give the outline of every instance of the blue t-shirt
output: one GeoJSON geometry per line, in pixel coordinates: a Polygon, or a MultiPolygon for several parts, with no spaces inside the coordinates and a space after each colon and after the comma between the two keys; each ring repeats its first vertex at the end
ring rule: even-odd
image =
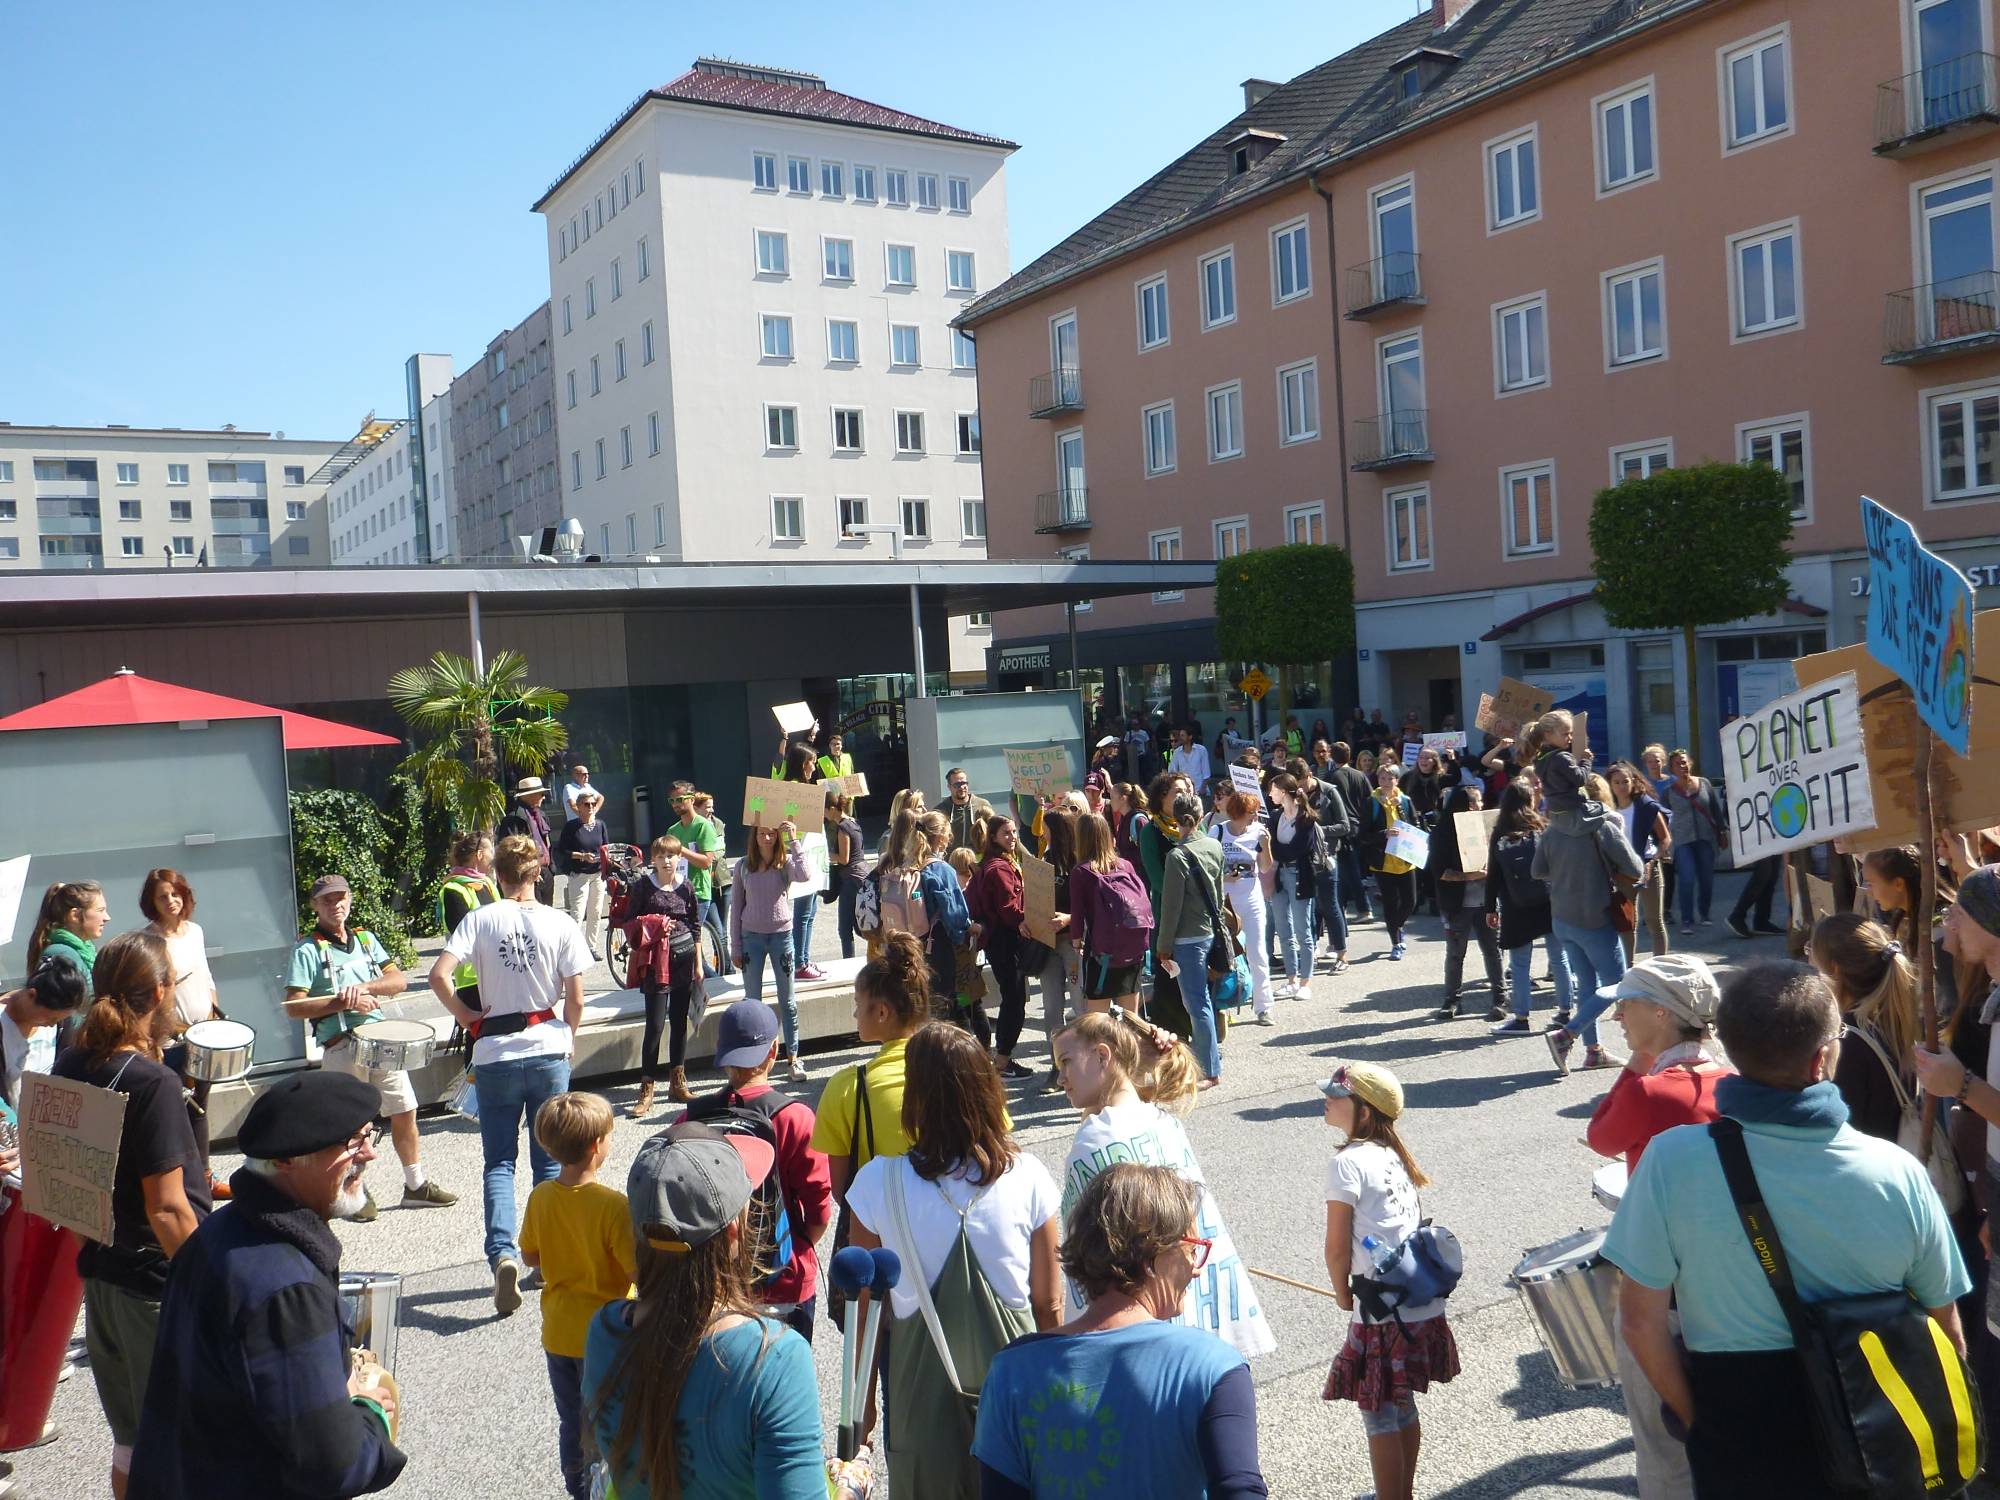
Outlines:
{"type": "Polygon", "coordinates": [[[1157,1320],[1097,1333],[1041,1333],[1020,1338],[996,1355],[982,1388],[972,1453],[982,1463],[1038,1497],[1119,1495],[1159,1500],[1194,1500],[1208,1494],[1197,1426],[1216,1384],[1233,1370],[1247,1367],[1244,1357],[1212,1332],[1157,1320]]]}
{"type": "MultiPolygon", "coordinates": [[[[678,1404],[678,1446],[683,1500],[825,1500],[827,1487],[818,1393],[810,1347],[795,1331],[773,1320],[755,1318],[703,1338],[678,1404]]],[[[628,1319],[633,1303],[607,1304],[588,1326],[581,1388],[586,1410],[593,1409],[632,1332],[628,1319]]],[[[594,1431],[599,1450],[609,1458],[616,1453],[623,1401],[614,1391],[595,1420],[594,1431]]],[[[620,1470],[611,1458],[619,1500],[650,1500],[650,1488],[635,1475],[620,1470]]]]}
{"type": "MultiPolygon", "coordinates": [[[[1744,1138],[1752,1166],[1800,1295],[1805,1302],[1905,1289],[1925,1308],[1943,1307],[1970,1289],[1970,1282],[1935,1190],[1913,1156],[1893,1143],[1861,1134],[1846,1124],[1832,1129],[1745,1123],[1744,1138]]],[[[1674,1287],[1686,1346],[1700,1353],[1792,1348],[1790,1327],[1744,1232],[1706,1125],[1685,1125],[1664,1132],[1649,1143],[1619,1206],[1602,1253],[1635,1280],[1657,1290],[1674,1287]]]]}

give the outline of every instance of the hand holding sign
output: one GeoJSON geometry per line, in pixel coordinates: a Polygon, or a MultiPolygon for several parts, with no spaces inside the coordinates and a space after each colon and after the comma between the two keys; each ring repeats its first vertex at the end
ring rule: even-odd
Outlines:
{"type": "Polygon", "coordinates": [[[1028,749],[1006,749],[1004,753],[1008,764],[1012,792],[1036,798],[1054,798],[1069,790],[1072,784],[1067,750],[1058,744],[1028,749]]]}
{"type": "Polygon", "coordinates": [[[1233,790],[1241,792],[1257,800],[1261,806],[1263,799],[1263,792],[1259,774],[1255,768],[1233,764],[1228,767],[1229,775],[1233,790]]]}
{"type": "Polygon", "coordinates": [[[1925,549],[1909,523],[1865,495],[1861,500],[1864,531],[1871,564],[1867,641],[1868,651],[1911,687],[1921,720],[1959,757],[1970,755],[1974,648],[1972,592],[1963,572],[1925,549]]]}
{"type": "Polygon", "coordinates": [[[52,1223],[108,1246],[113,1238],[112,1195],[127,1098],[123,1093],[49,1075],[30,1073],[23,1075],[19,1128],[23,1175],[23,1209],[52,1223]]]}
{"type": "Polygon", "coordinates": [[[816,721],[809,705],[804,702],[776,705],[771,710],[783,733],[789,736],[803,734],[811,730],[816,721]]]}
{"type": "Polygon", "coordinates": [[[1052,946],[1057,942],[1055,891],[1056,876],[1053,866],[1045,861],[1024,855],[1021,861],[1025,915],[1023,929],[1028,937],[1052,946]]]}
{"type": "Polygon", "coordinates": [[[1776,700],[1755,713],[1725,725],[1722,734],[1731,844],[1743,863],[1834,839],[1875,823],[1855,674],[1845,673],[1776,700]]]}

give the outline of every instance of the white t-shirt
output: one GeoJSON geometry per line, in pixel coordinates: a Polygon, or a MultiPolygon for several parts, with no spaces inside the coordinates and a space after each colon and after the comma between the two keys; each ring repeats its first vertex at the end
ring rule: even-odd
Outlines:
{"type": "MultiPolygon", "coordinates": [[[[1065,1162],[1062,1209],[1066,1217],[1091,1179],[1119,1161],[1169,1167],[1186,1181],[1200,1187],[1195,1234],[1213,1241],[1207,1264],[1190,1285],[1177,1322],[1214,1332],[1247,1358],[1274,1351],[1275,1339],[1248,1274],[1188,1140],[1182,1120],[1150,1103],[1135,1102],[1107,1107],[1084,1120],[1065,1162]]],[[[1079,1316],[1087,1303],[1080,1287],[1066,1280],[1069,1315],[1079,1316]]]]}
{"type": "MultiPolygon", "coordinates": [[[[929,1285],[934,1284],[950,1255],[960,1228],[959,1210],[972,1203],[964,1222],[970,1249],[985,1280],[1004,1304],[1018,1309],[1030,1306],[1030,1240],[1033,1233],[1060,1214],[1060,1197],[1053,1178],[1039,1159],[1023,1150],[999,1180],[980,1188],[955,1175],[925,1182],[903,1156],[874,1158],[860,1169],[848,1191],[848,1207],[863,1224],[889,1244],[886,1172],[901,1174],[916,1259],[929,1285]]],[[[893,1313],[900,1318],[918,1315],[918,1303],[913,1281],[912,1246],[894,1245],[903,1262],[903,1278],[891,1292],[893,1313]]]]}
{"type": "MultiPolygon", "coordinates": [[[[1372,1236],[1385,1245],[1398,1246],[1421,1225],[1419,1196],[1395,1151],[1378,1141],[1353,1143],[1336,1152],[1329,1165],[1326,1198],[1353,1206],[1352,1269],[1356,1274],[1371,1275],[1372,1255],[1361,1247],[1364,1238],[1372,1236]]],[[[1410,1323],[1440,1315],[1446,1310],[1443,1298],[1429,1303],[1400,1309],[1404,1322],[1410,1323]]],[[[1355,1317],[1364,1322],[1387,1321],[1368,1318],[1356,1304],[1355,1317]]]]}
{"type": "Polygon", "coordinates": [[[565,913],[536,903],[504,899],[475,909],[464,916],[443,949],[460,962],[470,962],[477,973],[482,1007],[488,1015],[518,1014],[553,1008],[556,1017],[509,1035],[480,1037],[472,1053],[473,1067],[543,1055],[566,1055],[573,1041],[562,1015],[564,981],[587,971],[592,961],[579,924],[565,913]]]}
{"type": "Polygon", "coordinates": [[[570,818],[579,816],[575,807],[576,799],[586,793],[599,796],[593,785],[587,781],[580,785],[571,780],[564,783],[562,789],[562,800],[565,817],[570,818]]]}
{"type": "Polygon", "coordinates": [[[56,1054],[56,1026],[42,1026],[31,1036],[25,1035],[10,1015],[0,1009],[0,1097],[4,1097],[9,1106],[18,1109],[20,1100],[20,1081],[23,1074],[29,1072],[46,1074],[51,1070],[56,1054]]]}
{"type": "Polygon", "coordinates": [[[206,957],[204,933],[198,924],[187,920],[174,935],[168,936],[149,925],[149,930],[160,936],[167,948],[175,982],[175,1008],[183,1028],[212,1018],[215,985],[206,957]]]}

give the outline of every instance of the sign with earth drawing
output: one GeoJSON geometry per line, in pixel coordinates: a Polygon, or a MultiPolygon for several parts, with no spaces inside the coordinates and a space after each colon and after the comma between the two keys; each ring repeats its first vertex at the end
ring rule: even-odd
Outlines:
{"type": "Polygon", "coordinates": [[[743,823],[752,826],[775,828],[790,820],[802,831],[820,831],[824,819],[826,782],[793,782],[752,776],[745,778],[743,823]]]}
{"type": "Polygon", "coordinates": [[[1961,570],[1925,549],[1910,523],[1865,495],[1861,499],[1865,541],[1870,558],[1869,601],[1866,637],[1868,651],[1911,687],[1919,717],[1957,756],[1970,754],[1974,640],[1972,590],[1961,570]]]}
{"type": "Polygon", "coordinates": [[[1739,867],[1764,857],[1836,839],[1874,826],[1875,819],[1856,675],[1840,674],[1771,702],[1754,713],[1726,724],[1721,733],[1731,841],[1739,867]]]}

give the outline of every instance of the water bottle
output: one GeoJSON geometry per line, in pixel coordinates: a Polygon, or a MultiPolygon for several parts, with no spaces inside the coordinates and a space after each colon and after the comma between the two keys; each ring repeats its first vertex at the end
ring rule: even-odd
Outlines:
{"type": "Polygon", "coordinates": [[[1365,1254],[1369,1257],[1373,1276],[1378,1279],[1400,1260],[1400,1246],[1387,1244],[1377,1236],[1369,1235],[1363,1238],[1361,1246],[1365,1254]]]}

